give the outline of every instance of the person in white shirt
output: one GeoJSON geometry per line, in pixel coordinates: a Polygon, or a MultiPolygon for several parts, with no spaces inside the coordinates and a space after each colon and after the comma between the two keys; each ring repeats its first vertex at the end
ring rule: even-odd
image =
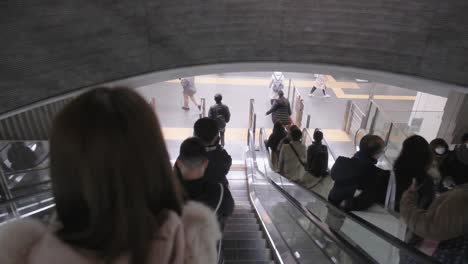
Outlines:
{"type": "Polygon", "coordinates": [[[328,79],[325,75],[321,74],[315,74],[316,79],[315,83],[316,83],[311,90],[309,94],[309,96],[316,96],[313,94],[317,88],[322,90],[323,94],[323,97],[329,97],[331,96],[326,93],[326,83],[328,79]]]}

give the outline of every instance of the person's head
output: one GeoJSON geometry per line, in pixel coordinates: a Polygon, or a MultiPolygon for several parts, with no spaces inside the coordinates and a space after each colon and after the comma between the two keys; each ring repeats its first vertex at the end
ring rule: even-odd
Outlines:
{"type": "Polygon", "coordinates": [[[444,139],[440,138],[436,138],[430,142],[430,147],[434,155],[439,156],[443,156],[448,153],[449,149],[449,147],[447,143],[444,139]]]}
{"type": "Polygon", "coordinates": [[[313,137],[314,141],[317,142],[321,142],[323,139],[323,132],[318,129],[317,128],[314,132],[313,137]]]}
{"type": "Polygon", "coordinates": [[[468,148],[468,134],[468,133],[466,133],[462,135],[462,144],[463,144],[467,145],[468,148]]]}
{"type": "Polygon", "coordinates": [[[294,125],[290,127],[290,136],[292,141],[300,141],[302,138],[302,131],[295,125],[294,125]]]}
{"type": "Polygon", "coordinates": [[[218,94],[215,94],[214,99],[217,104],[220,104],[223,98],[221,94],[220,93],[216,93],[218,94]]]}
{"type": "Polygon", "coordinates": [[[376,159],[380,159],[379,158],[383,152],[385,147],[385,143],[383,139],[380,137],[376,135],[365,135],[361,140],[359,146],[359,150],[376,159]]]}
{"type": "Polygon", "coordinates": [[[213,119],[206,117],[197,120],[194,125],[194,135],[202,140],[205,145],[211,145],[216,143],[218,139],[219,130],[217,122],[213,119]]]}
{"type": "Polygon", "coordinates": [[[395,162],[394,166],[395,170],[409,170],[422,172],[426,172],[432,163],[433,159],[433,155],[428,142],[422,137],[418,135],[414,135],[409,137],[403,142],[403,146],[401,151],[398,157],[395,162]]]}
{"type": "Polygon", "coordinates": [[[205,147],[203,143],[198,137],[192,137],[187,139],[181,144],[179,156],[176,162],[178,168],[184,180],[194,180],[202,178],[209,163],[205,147]]]}
{"type": "Polygon", "coordinates": [[[284,96],[284,92],[281,90],[277,92],[277,93],[279,97],[279,98],[283,98],[284,96]]]}
{"type": "Polygon", "coordinates": [[[58,218],[62,226],[57,232],[58,237],[65,242],[74,246],[95,251],[103,258],[111,260],[125,252],[130,254],[131,263],[144,263],[148,255],[148,245],[153,239],[153,235],[166,219],[168,209],[181,215],[181,196],[180,187],[173,176],[169,158],[158,120],[148,103],[134,91],[126,88],[97,88],[81,95],[68,104],[56,117],[53,123],[50,135],[50,171],[58,218]]]}

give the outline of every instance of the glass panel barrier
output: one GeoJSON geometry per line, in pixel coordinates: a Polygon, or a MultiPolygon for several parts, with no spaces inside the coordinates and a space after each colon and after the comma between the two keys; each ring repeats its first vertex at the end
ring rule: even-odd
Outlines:
{"type": "MultiPolygon", "coordinates": [[[[400,254],[410,254],[424,263],[436,263],[430,258],[409,246],[397,238],[402,233],[404,233],[404,228],[397,219],[382,208],[377,208],[364,212],[359,213],[359,217],[353,214],[345,213],[331,205],[320,195],[302,187],[275,172],[268,167],[264,168],[260,168],[260,166],[270,164],[266,161],[259,161],[262,159],[268,159],[268,155],[264,147],[260,146],[260,151],[256,153],[256,163],[265,178],[270,179],[288,196],[295,200],[300,206],[304,208],[312,215],[331,230],[338,236],[362,251],[376,263],[398,263],[400,254]],[[380,226],[384,231],[369,223],[373,219],[377,219],[381,222],[380,226]]],[[[262,138],[258,141],[262,144],[262,138]]],[[[296,219],[302,219],[295,215],[296,219]]],[[[261,137],[265,133],[260,133],[261,137]]],[[[271,199],[276,196],[271,195],[271,199]]],[[[266,196],[264,200],[268,200],[266,196]]]]}

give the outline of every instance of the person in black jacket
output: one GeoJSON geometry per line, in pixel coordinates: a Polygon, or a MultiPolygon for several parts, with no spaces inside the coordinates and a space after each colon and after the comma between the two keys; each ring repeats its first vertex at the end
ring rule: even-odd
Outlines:
{"type": "Polygon", "coordinates": [[[234,202],[230,190],[221,183],[214,182],[209,179],[204,177],[205,172],[210,162],[208,161],[207,153],[202,141],[198,138],[193,137],[187,139],[181,144],[179,157],[177,158],[175,166],[175,172],[181,181],[184,187],[189,200],[194,200],[203,203],[216,211],[220,223],[223,223],[223,220],[232,214],[234,207],[234,202]]]}
{"type": "Polygon", "coordinates": [[[210,180],[210,181],[222,183],[227,187],[230,185],[226,177],[229,171],[232,164],[232,158],[227,152],[219,143],[219,133],[218,126],[215,120],[205,117],[196,121],[194,125],[194,135],[201,139],[206,149],[209,162],[207,169],[206,169],[204,177],[210,180]]]}
{"type": "Polygon", "coordinates": [[[228,106],[224,104],[222,104],[222,95],[218,93],[214,97],[216,104],[210,107],[208,114],[208,117],[213,119],[217,122],[219,130],[221,145],[225,147],[225,137],[224,139],[226,125],[230,120],[231,115],[228,106]]]}
{"type": "Polygon", "coordinates": [[[322,144],[323,134],[319,129],[315,129],[313,136],[314,142],[308,147],[307,152],[307,161],[308,171],[314,175],[314,176],[319,177],[327,175],[328,165],[328,147],[322,144]]]}
{"type": "Polygon", "coordinates": [[[335,163],[331,170],[331,176],[334,181],[334,185],[328,196],[328,200],[334,205],[342,208],[347,211],[355,211],[366,210],[375,203],[383,204],[385,200],[385,193],[388,182],[389,172],[381,169],[375,166],[379,158],[383,154],[384,148],[384,143],[383,139],[375,135],[367,135],[362,138],[359,146],[360,150],[351,158],[339,157],[335,163]]]}
{"type": "Polygon", "coordinates": [[[400,154],[396,160],[394,166],[394,170],[396,181],[395,211],[399,213],[400,201],[403,194],[412,184],[414,178],[418,187],[418,192],[419,196],[417,204],[419,209],[427,209],[432,202],[435,196],[435,187],[432,178],[429,173],[429,171],[433,163],[433,155],[428,142],[422,136],[414,135],[405,140],[400,154]]]}
{"type": "Polygon", "coordinates": [[[280,121],[283,126],[288,126],[292,123],[290,117],[292,113],[289,101],[284,96],[284,95],[283,91],[279,91],[278,94],[279,98],[274,100],[273,104],[271,108],[271,109],[266,112],[266,115],[272,114],[272,120],[274,124],[278,121],[280,121]]]}
{"type": "Polygon", "coordinates": [[[445,170],[444,171],[447,175],[451,177],[455,185],[460,185],[468,183],[468,133],[465,133],[462,138],[462,144],[458,145],[455,150],[450,153],[446,159],[444,165],[445,170]]]}
{"type": "Polygon", "coordinates": [[[281,140],[287,136],[287,132],[285,128],[283,126],[280,121],[277,121],[274,125],[272,133],[269,137],[265,144],[266,147],[270,149],[271,154],[271,159],[272,163],[276,169],[279,153],[279,149],[278,147],[281,140]]]}

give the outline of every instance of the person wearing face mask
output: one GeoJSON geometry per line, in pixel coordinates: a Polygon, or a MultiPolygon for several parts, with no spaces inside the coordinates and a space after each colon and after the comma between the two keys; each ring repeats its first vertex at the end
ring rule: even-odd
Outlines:
{"type": "Polygon", "coordinates": [[[447,176],[451,177],[455,185],[460,185],[468,183],[468,133],[465,133],[462,137],[462,143],[448,156],[444,165],[446,169],[447,176]]]}
{"type": "Polygon", "coordinates": [[[432,178],[437,192],[443,192],[447,190],[444,182],[449,182],[449,179],[447,179],[446,174],[445,161],[449,153],[449,147],[447,143],[444,139],[440,138],[436,138],[429,143],[430,147],[432,151],[434,159],[431,167],[428,172],[432,178]]]}
{"type": "Polygon", "coordinates": [[[390,172],[376,167],[378,160],[384,153],[384,140],[378,136],[374,135],[367,135],[362,138],[359,146],[360,150],[351,158],[341,157],[338,158],[331,170],[331,176],[334,181],[334,185],[329,194],[328,199],[334,205],[342,208],[347,211],[359,211],[367,209],[376,203],[384,205],[386,192],[390,172]]]}

